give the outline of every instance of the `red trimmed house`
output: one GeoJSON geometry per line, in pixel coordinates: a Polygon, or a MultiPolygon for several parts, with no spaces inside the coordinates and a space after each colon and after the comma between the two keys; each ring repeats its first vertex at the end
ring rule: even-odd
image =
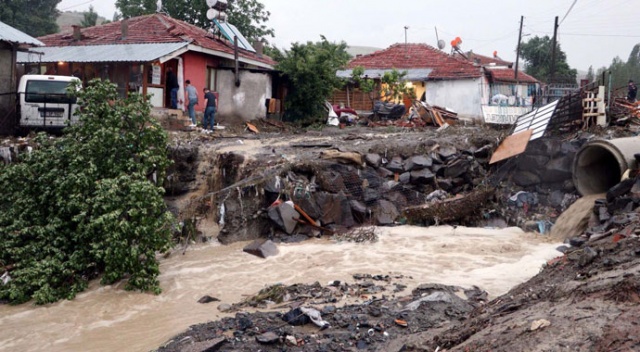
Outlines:
{"type": "MultiPolygon", "coordinates": [[[[405,77],[415,90],[416,96],[430,104],[449,108],[455,111],[462,117],[477,119],[483,118],[483,106],[490,105],[492,96],[501,93],[507,93],[507,103],[513,99],[512,105],[531,105],[530,92],[536,92],[538,82],[532,77],[520,72],[516,81],[512,64],[503,60],[475,54],[465,57],[459,54],[451,55],[421,42],[420,44],[395,44],[386,49],[367,55],[358,56],[349,62],[347,69],[338,71],[337,75],[346,78],[351,76],[353,68],[360,66],[365,69],[365,75],[372,79],[380,78],[384,73],[393,69],[408,73],[405,77]]],[[[372,101],[351,86],[343,91],[336,92],[333,98],[333,104],[345,103],[359,110],[372,110],[372,101]]]]}
{"type": "MultiPolygon", "coordinates": [[[[39,38],[47,46],[38,50],[43,54],[19,54],[18,62],[26,65],[28,72],[45,73],[77,76],[86,81],[96,77],[107,78],[117,84],[121,97],[133,92],[153,94],[151,101],[154,107],[165,108],[170,106],[170,95],[166,88],[166,74],[170,67],[176,74],[180,85],[179,99],[184,100],[184,83],[188,78],[201,95],[204,86],[219,94],[219,109],[217,117],[238,118],[249,120],[266,115],[265,100],[273,97],[274,61],[253,48],[238,48],[236,64],[234,45],[222,36],[162,14],[156,13],[93,27],[85,28],[76,27],[72,30],[39,38]]],[[[200,103],[196,110],[202,111],[204,105],[200,103]]]]}

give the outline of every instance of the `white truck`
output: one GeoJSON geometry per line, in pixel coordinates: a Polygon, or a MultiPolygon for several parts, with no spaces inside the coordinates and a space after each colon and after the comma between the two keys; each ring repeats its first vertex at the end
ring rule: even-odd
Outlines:
{"type": "Polygon", "coordinates": [[[75,96],[69,94],[67,88],[76,81],[80,88],[80,80],[72,76],[40,75],[25,75],[21,77],[18,87],[18,116],[19,120],[18,125],[21,129],[61,129],[78,121],[78,117],[76,113],[77,107],[77,101],[75,96]]]}

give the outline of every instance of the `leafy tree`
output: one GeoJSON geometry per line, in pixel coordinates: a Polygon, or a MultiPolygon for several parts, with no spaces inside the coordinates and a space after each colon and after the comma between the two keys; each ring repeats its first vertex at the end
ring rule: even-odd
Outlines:
{"type": "MultiPolygon", "coordinates": [[[[526,73],[531,75],[540,80],[549,83],[551,71],[552,55],[552,40],[548,36],[540,37],[536,36],[521,45],[521,55],[526,63],[526,73]]],[[[560,43],[556,43],[556,56],[555,69],[553,77],[554,82],[576,83],[577,70],[570,68],[567,62],[566,53],[560,49],[560,43]]]]}
{"type": "Polygon", "coordinates": [[[59,14],[57,7],[61,0],[41,0],[37,1],[25,0],[0,0],[0,21],[1,21],[17,29],[34,37],[55,33],[59,30],[56,20],[59,14]]]}
{"type": "Polygon", "coordinates": [[[346,65],[351,56],[346,52],[346,43],[342,42],[338,44],[328,42],[325,37],[321,35],[321,41],[315,43],[311,42],[304,44],[294,43],[290,50],[280,51],[275,52],[274,59],[279,62],[276,67],[291,83],[291,90],[288,94],[285,102],[287,109],[287,113],[291,119],[297,119],[318,117],[322,114],[324,102],[329,98],[335,89],[341,87],[344,82],[336,76],[336,71],[346,65]]]}
{"type": "Polygon", "coordinates": [[[170,244],[171,218],[163,201],[164,189],[154,182],[164,180],[164,171],[169,163],[166,151],[167,135],[155,120],[150,117],[150,106],[145,97],[134,95],[119,101],[116,86],[108,82],[94,80],[78,94],[81,123],[66,128],[64,137],[51,140],[44,133],[37,137],[38,147],[19,162],[0,168],[0,267],[10,268],[11,280],[5,285],[0,284],[0,300],[21,303],[32,299],[39,305],[62,299],[71,299],[86,288],[90,279],[102,275],[101,283],[110,284],[122,279],[127,279],[126,289],[160,291],[158,280],[159,266],[155,256],[157,251],[166,250],[170,244]]]}
{"type": "Polygon", "coordinates": [[[406,85],[405,75],[406,77],[408,71],[403,71],[401,72],[395,69],[385,72],[380,79],[379,85],[372,79],[364,76],[365,71],[363,67],[359,66],[353,69],[351,78],[360,88],[365,93],[369,93],[369,97],[373,100],[383,99],[387,101],[398,101],[407,96],[415,99],[415,89],[406,85]]]}
{"type": "MultiPolygon", "coordinates": [[[[268,27],[264,24],[269,20],[270,12],[266,10],[264,4],[257,0],[230,0],[227,12],[228,16],[228,21],[236,26],[244,36],[250,39],[262,39],[268,43],[267,36],[274,37],[274,30],[268,27]]],[[[206,14],[209,9],[205,0],[177,0],[175,1],[167,1],[163,4],[165,12],[172,17],[203,28],[211,28],[211,21],[207,19],[206,14]]],[[[121,12],[123,17],[133,17],[156,12],[156,0],[116,0],[116,6],[121,12]]]]}
{"type": "Polygon", "coordinates": [[[83,19],[80,25],[83,27],[92,27],[96,25],[97,23],[98,15],[94,10],[93,6],[89,6],[89,11],[84,13],[83,15],[83,19]]]}

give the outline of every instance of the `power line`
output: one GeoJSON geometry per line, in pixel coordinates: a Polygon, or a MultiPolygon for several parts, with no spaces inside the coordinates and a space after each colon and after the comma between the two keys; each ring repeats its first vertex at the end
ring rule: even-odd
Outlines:
{"type": "Polygon", "coordinates": [[[96,0],[90,0],[82,3],[66,7],[66,8],[59,10],[61,11],[65,11],[74,8],[91,3],[95,1],[96,0]]]}
{"type": "Polygon", "coordinates": [[[562,19],[559,24],[563,24],[562,23],[566,18],[574,7],[577,2],[577,0],[574,0],[574,1],[563,18],[562,19]]]}

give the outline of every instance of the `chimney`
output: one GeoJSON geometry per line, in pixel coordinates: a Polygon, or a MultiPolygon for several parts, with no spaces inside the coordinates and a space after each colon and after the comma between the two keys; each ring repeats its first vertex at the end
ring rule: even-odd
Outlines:
{"type": "Polygon", "coordinates": [[[126,18],[121,21],[121,39],[123,40],[127,38],[128,34],[128,29],[129,27],[127,18],[126,18]]]}
{"type": "Polygon", "coordinates": [[[73,36],[74,40],[79,41],[82,39],[81,27],[77,25],[74,25],[72,26],[73,30],[73,36]]]}
{"type": "Polygon", "coordinates": [[[264,46],[263,42],[261,40],[257,40],[253,42],[253,47],[256,51],[256,55],[259,57],[261,57],[263,56],[264,46]]]}

